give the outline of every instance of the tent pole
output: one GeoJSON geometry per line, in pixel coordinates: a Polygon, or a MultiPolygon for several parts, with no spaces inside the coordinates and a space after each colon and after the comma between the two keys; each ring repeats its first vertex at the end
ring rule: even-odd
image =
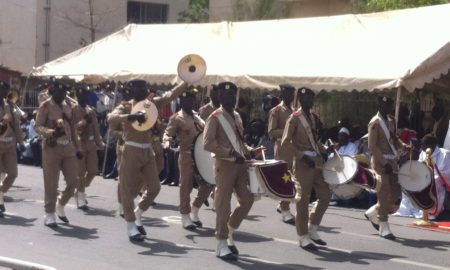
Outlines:
{"type": "MultiPolygon", "coordinates": [[[[105,172],[106,164],[108,153],[108,147],[111,139],[109,127],[108,128],[106,135],[106,144],[104,157],[103,161],[102,172],[103,178],[105,178],[105,172]]],[[[119,83],[117,82],[116,81],[115,85],[113,103],[114,108],[116,105],[117,100],[118,90],[119,83]]]]}
{"type": "Polygon", "coordinates": [[[403,88],[404,88],[403,86],[399,86],[397,89],[396,103],[395,110],[395,117],[396,125],[397,127],[399,117],[399,113],[401,97],[401,93],[403,88]]]}

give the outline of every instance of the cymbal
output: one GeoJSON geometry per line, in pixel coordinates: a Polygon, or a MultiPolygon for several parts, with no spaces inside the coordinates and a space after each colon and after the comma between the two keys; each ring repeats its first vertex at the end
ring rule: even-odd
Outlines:
{"type": "Polygon", "coordinates": [[[146,114],[146,118],[145,122],[141,123],[137,121],[132,122],[132,126],[135,130],[140,131],[144,131],[148,130],[153,127],[154,123],[155,124],[158,117],[158,111],[156,105],[152,102],[146,99],[136,103],[133,107],[131,111],[131,115],[138,112],[142,112],[146,114]]]}
{"type": "Polygon", "coordinates": [[[178,64],[178,68],[177,69],[179,77],[184,81],[191,84],[199,81],[205,76],[207,67],[204,59],[200,56],[196,54],[188,54],[181,59],[178,64]]]}

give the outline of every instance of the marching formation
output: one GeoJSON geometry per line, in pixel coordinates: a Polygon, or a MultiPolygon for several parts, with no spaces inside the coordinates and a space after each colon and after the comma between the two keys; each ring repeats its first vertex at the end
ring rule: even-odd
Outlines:
{"type": "MultiPolygon", "coordinates": [[[[270,110],[267,133],[274,141],[274,160],[265,160],[265,147],[251,147],[245,143],[243,121],[235,109],[239,89],[233,82],[220,82],[210,90],[210,102],[195,112],[196,91],[185,82],[160,97],[151,95],[144,80],[134,80],[127,83],[131,95],[111,112],[107,118],[110,135],[117,138],[117,160],[119,168],[118,200],[126,226],[126,233],[131,241],[144,241],[147,234],[141,218],[154,202],[161,188],[159,176],[163,166],[162,161],[164,153],[176,138],[180,147],[178,166],[180,174],[179,201],[182,229],[193,230],[202,226],[200,209],[209,196],[213,196],[216,216],[215,236],[217,240],[216,257],[226,260],[238,260],[239,251],[232,237],[250,211],[255,200],[263,194],[274,198],[274,206],[280,214],[283,222],[295,225],[300,248],[312,250],[328,244],[319,234],[319,227],[332,197],[332,190],[349,185],[359,186],[376,193],[378,201],[364,213],[381,238],[396,240],[389,226],[388,216],[396,211],[402,198],[402,190],[412,202],[427,214],[442,208],[442,195],[437,195],[436,182],[445,187],[445,180],[449,175],[450,153],[437,147],[436,136],[426,135],[422,141],[422,152],[418,161],[410,159],[400,164],[400,156],[409,156],[412,146],[399,139],[395,120],[392,116],[395,102],[386,96],[379,96],[376,100],[378,111],[368,125],[368,149],[371,155],[365,167],[357,157],[357,148],[349,139],[350,131],[346,128],[339,129],[338,142],[320,142],[319,134],[322,124],[319,115],[313,112],[315,94],[311,89],[304,87],[297,89],[288,84],[280,85],[281,103],[270,110]],[[181,109],[171,117],[165,130],[159,129],[157,116],[162,107],[179,97],[181,109]],[[214,166],[196,167],[195,148],[197,144],[207,154],[205,162],[214,166]],[[195,181],[200,185],[192,203],[191,195],[195,181]],[[235,209],[230,209],[233,193],[238,203],[235,209]],[[417,180],[416,167],[424,176],[417,180]],[[427,196],[414,196],[419,190],[427,196]],[[317,198],[310,210],[312,197],[317,198]]],[[[57,227],[57,219],[69,223],[64,207],[74,196],[78,209],[89,211],[86,190],[98,172],[97,150],[105,148],[105,143],[101,140],[95,109],[87,105],[87,89],[81,86],[75,86],[76,100],[67,96],[68,86],[56,80],[40,99],[35,128],[42,138],[43,175],[45,192],[45,226],[57,227]],[[66,183],[65,188],[58,192],[58,186],[60,171],[66,183]]],[[[0,81],[0,168],[6,175],[0,185],[0,218],[5,214],[4,197],[18,175],[16,148],[24,149],[17,108],[6,98],[11,88],[6,82],[0,81]]]]}

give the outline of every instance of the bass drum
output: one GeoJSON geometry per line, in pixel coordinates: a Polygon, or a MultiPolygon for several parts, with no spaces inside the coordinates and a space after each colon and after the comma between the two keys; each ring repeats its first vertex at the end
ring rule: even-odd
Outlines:
{"type": "Polygon", "coordinates": [[[332,192],[338,199],[343,200],[347,200],[358,197],[362,193],[364,189],[359,186],[349,183],[345,183],[347,184],[336,185],[332,187],[332,192]]]}
{"type": "Polygon", "coordinates": [[[214,168],[214,159],[211,155],[211,152],[204,150],[203,141],[204,143],[203,136],[204,132],[200,132],[195,138],[193,144],[193,150],[192,152],[194,164],[194,170],[199,176],[199,178],[209,184],[215,185],[214,168]]]}

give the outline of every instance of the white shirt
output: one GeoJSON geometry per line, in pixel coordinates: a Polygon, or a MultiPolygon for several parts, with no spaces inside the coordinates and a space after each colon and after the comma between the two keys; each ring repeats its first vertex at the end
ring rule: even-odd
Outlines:
{"type": "MultiPolygon", "coordinates": [[[[342,146],[339,147],[338,152],[341,155],[346,155],[352,157],[356,156],[358,153],[358,149],[357,145],[352,142],[350,142],[346,145],[342,146]]],[[[334,155],[334,153],[330,153],[329,158],[332,158],[334,155]]]]}

